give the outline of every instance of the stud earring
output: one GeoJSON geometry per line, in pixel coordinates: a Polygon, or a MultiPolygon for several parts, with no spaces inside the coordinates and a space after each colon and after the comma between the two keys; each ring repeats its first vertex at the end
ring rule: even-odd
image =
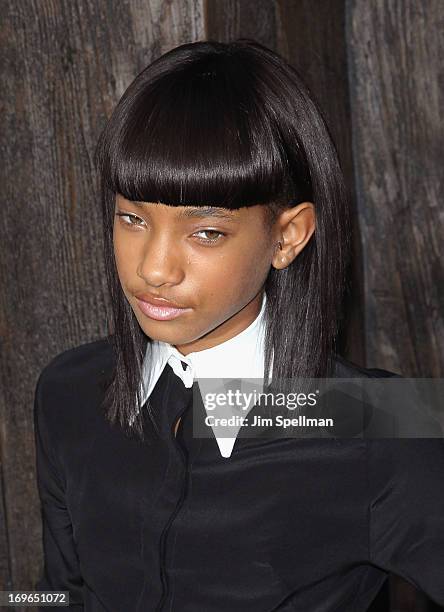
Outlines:
{"type": "Polygon", "coordinates": [[[278,241],[277,245],[278,243],[278,247],[281,251],[282,249],[282,245],[280,241],[278,241]]]}

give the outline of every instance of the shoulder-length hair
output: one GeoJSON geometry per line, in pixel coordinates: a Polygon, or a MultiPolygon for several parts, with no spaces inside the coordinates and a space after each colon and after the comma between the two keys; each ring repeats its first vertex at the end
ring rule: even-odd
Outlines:
{"type": "Polygon", "coordinates": [[[281,210],[305,201],[314,202],[316,217],[315,231],[307,245],[287,268],[278,270],[271,266],[266,282],[265,380],[269,381],[270,365],[273,357],[273,379],[328,377],[332,371],[332,358],[341,321],[350,249],[350,223],[349,200],[335,146],[321,112],[298,72],[276,53],[250,39],[239,39],[229,43],[202,41],[178,46],[158,58],[140,72],[122,96],[99,138],[94,159],[100,175],[106,271],[111,301],[114,331],[109,337],[115,358],[115,367],[104,398],[107,417],[113,424],[116,420],[128,432],[135,431],[143,438],[143,413],[139,394],[143,361],[150,338],[143,332],[121,288],[115,263],[112,239],[116,192],[131,200],[157,202],[173,205],[206,205],[233,208],[262,204],[266,206],[270,224],[281,210]]]}

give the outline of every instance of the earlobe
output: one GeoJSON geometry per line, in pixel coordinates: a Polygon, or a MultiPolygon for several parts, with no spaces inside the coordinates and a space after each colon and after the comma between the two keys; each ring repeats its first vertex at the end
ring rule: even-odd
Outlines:
{"type": "Polygon", "coordinates": [[[275,269],[279,271],[280,270],[287,268],[288,266],[286,258],[285,259],[284,257],[280,259],[281,265],[273,264],[272,264],[275,269]]]}
{"type": "MultiPolygon", "coordinates": [[[[279,263],[280,261],[280,265],[275,264],[277,263],[272,263],[273,267],[278,270],[285,268],[288,264],[287,262],[287,258],[285,254],[280,254],[278,257],[277,253],[275,256],[278,261],[279,263]]],[[[279,241],[276,246],[276,250],[282,251],[282,243],[279,241]]]]}
{"type": "MultiPolygon", "coordinates": [[[[278,240],[275,246],[275,257],[277,257],[277,252],[283,250],[282,242],[278,240]]],[[[280,261],[284,264],[286,262],[286,258],[285,255],[281,255],[280,257],[280,261]]],[[[273,262],[272,264],[274,268],[275,266],[275,269],[280,269],[280,267],[276,267],[276,266],[273,262]]]]}

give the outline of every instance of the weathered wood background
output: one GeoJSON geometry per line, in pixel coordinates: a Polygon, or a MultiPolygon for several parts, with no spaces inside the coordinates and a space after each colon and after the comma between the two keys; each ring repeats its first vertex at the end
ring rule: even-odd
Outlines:
{"type": "MultiPolygon", "coordinates": [[[[154,58],[178,44],[203,39],[229,40],[240,36],[251,37],[282,53],[300,70],[323,109],[338,149],[354,208],[354,291],[348,304],[349,322],[341,340],[345,355],[363,365],[390,369],[408,376],[444,376],[443,269],[440,256],[444,235],[442,142],[444,1],[435,0],[78,0],[2,0],[0,48],[2,84],[0,95],[2,113],[1,164],[0,270],[1,276],[0,326],[0,590],[31,589],[42,567],[40,512],[36,486],[32,411],[35,383],[42,368],[57,352],[108,334],[109,305],[106,290],[97,184],[92,163],[94,145],[106,118],[135,75],[154,58]]],[[[371,610],[436,610],[424,596],[401,580],[390,579],[391,605],[387,587],[371,610]]]]}

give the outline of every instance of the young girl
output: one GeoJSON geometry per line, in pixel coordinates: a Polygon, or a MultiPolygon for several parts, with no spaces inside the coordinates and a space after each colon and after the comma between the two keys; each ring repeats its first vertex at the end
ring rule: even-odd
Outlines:
{"type": "Polygon", "coordinates": [[[403,577],[444,605],[444,447],[442,439],[372,440],[363,438],[335,439],[243,436],[239,426],[228,436],[194,437],[192,407],[198,378],[294,379],[300,377],[366,378],[393,375],[385,370],[361,368],[335,353],[350,247],[349,207],[336,151],[322,116],[296,71],[279,56],[255,42],[242,39],[231,43],[201,42],[183,45],[164,54],[139,74],[122,97],[99,140],[95,158],[101,176],[106,264],[115,328],[109,337],[71,349],[55,357],[39,377],[34,400],[38,483],[42,506],[45,569],[36,589],[70,592],[70,608],[87,612],[256,612],[365,611],[391,571],[403,577]]]}

